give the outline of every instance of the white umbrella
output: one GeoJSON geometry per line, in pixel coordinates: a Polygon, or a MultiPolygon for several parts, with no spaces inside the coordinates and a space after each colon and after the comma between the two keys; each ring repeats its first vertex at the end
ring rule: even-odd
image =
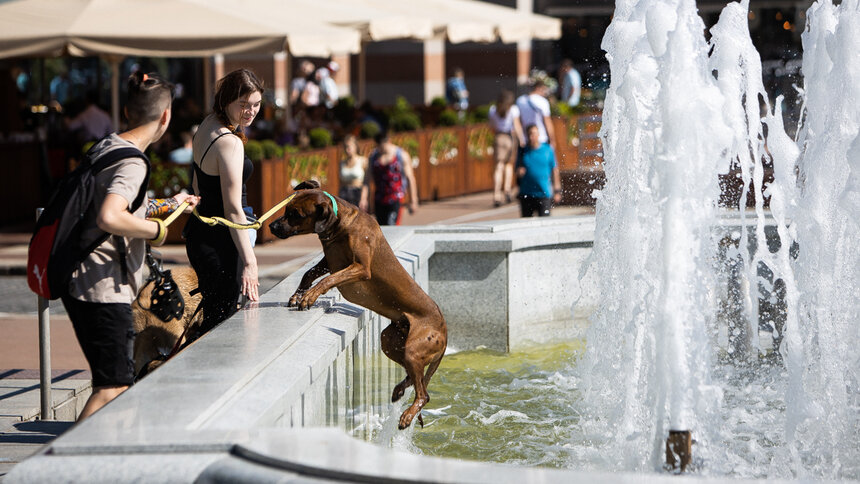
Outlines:
{"type": "MultiPolygon", "coordinates": [[[[106,55],[112,65],[112,109],[114,124],[118,125],[119,113],[118,61],[120,57],[129,55],[163,57],[197,57],[244,52],[275,53],[289,49],[294,55],[327,56],[333,53],[356,52],[360,51],[360,34],[354,31],[307,20],[275,23],[256,19],[234,3],[232,7],[204,0],[12,0],[0,4],[0,58],[40,55],[106,55]]],[[[265,11],[257,11],[258,18],[266,18],[265,11]]]]}
{"type": "MultiPolygon", "coordinates": [[[[359,52],[359,37],[354,32],[317,22],[299,21],[277,24],[252,18],[234,4],[232,10],[206,0],[13,0],[0,4],[0,58],[44,54],[94,55],[99,54],[134,55],[161,57],[196,57],[243,52],[276,52],[289,48],[296,55],[328,55],[334,52],[359,52]]],[[[256,15],[264,20],[266,11],[258,11],[256,15]]]]}

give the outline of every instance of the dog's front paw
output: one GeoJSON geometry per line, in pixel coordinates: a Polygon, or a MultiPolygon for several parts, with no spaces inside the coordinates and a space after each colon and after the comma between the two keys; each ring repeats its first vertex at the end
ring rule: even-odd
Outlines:
{"type": "Polygon", "coordinates": [[[287,307],[297,307],[303,296],[305,292],[306,291],[298,290],[290,297],[287,307]]]}
{"type": "Polygon", "coordinates": [[[303,295],[298,303],[298,310],[306,310],[311,308],[317,300],[319,296],[315,291],[309,291],[303,295]]]}

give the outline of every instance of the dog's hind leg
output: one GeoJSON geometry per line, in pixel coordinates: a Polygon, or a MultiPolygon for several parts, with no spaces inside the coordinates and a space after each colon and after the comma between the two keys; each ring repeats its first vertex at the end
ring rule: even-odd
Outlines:
{"type": "Polygon", "coordinates": [[[424,384],[423,377],[424,364],[423,361],[417,361],[412,355],[406,354],[404,369],[405,367],[409,379],[412,379],[415,390],[415,398],[412,404],[400,417],[398,428],[401,430],[409,427],[416,415],[420,415],[420,411],[429,400],[429,395],[424,384]]]}
{"type": "MultiPolygon", "coordinates": [[[[391,323],[381,334],[381,345],[383,353],[391,360],[405,368],[405,348],[409,327],[408,321],[404,318],[391,323]]],[[[392,402],[399,400],[404,394],[406,389],[414,383],[407,372],[407,376],[399,383],[395,387],[392,393],[392,402]]]]}
{"type": "Polygon", "coordinates": [[[438,358],[431,362],[426,371],[424,378],[424,382],[425,386],[429,384],[430,380],[438,368],[445,353],[442,353],[438,358]]]}

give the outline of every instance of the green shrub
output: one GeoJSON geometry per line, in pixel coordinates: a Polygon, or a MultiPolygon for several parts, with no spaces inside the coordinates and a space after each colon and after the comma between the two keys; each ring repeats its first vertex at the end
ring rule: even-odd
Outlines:
{"type": "Polygon", "coordinates": [[[284,149],[280,146],[273,140],[267,139],[260,142],[263,152],[263,159],[276,159],[283,158],[284,154],[284,149]]]}
{"type": "Polygon", "coordinates": [[[250,140],[244,145],[245,153],[251,161],[256,163],[261,161],[264,156],[264,151],[262,145],[259,141],[254,140],[250,140]]]}
{"type": "Polygon", "coordinates": [[[359,137],[363,139],[373,139],[377,134],[381,132],[381,128],[379,124],[374,121],[369,120],[362,122],[360,130],[359,137]]]}
{"type": "Polygon", "coordinates": [[[440,96],[439,96],[432,98],[430,105],[432,107],[441,108],[445,108],[447,105],[447,101],[444,97],[440,96]]]}
{"type": "Polygon", "coordinates": [[[317,127],[310,130],[308,134],[310,142],[310,145],[314,148],[322,148],[330,146],[333,144],[333,137],[331,132],[326,129],[321,127],[317,127]]]}
{"type": "Polygon", "coordinates": [[[489,117],[489,111],[490,107],[489,103],[484,105],[477,106],[474,110],[470,112],[470,121],[474,123],[479,123],[487,121],[489,117]]]}
{"type": "Polygon", "coordinates": [[[421,122],[419,116],[413,112],[407,112],[405,113],[396,113],[389,118],[389,126],[391,130],[397,132],[417,130],[421,128],[421,122]]]}
{"type": "Polygon", "coordinates": [[[457,112],[452,109],[448,108],[440,113],[439,120],[439,124],[442,126],[454,126],[459,124],[459,117],[457,112]]]}
{"type": "Polygon", "coordinates": [[[163,162],[159,160],[153,160],[151,156],[151,169],[149,187],[155,198],[164,198],[169,197],[178,193],[184,188],[188,187],[190,180],[190,168],[186,165],[180,165],[163,162]]]}
{"type": "Polygon", "coordinates": [[[405,113],[414,112],[412,105],[407,101],[405,97],[401,96],[397,96],[395,100],[395,104],[391,107],[391,114],[401,113],[405,113]]]}
{"type": "Polygon", "coordinates": [[[285,153],[293,154],[298,152],[301,151],[299,147],[294,145],[290,145],[288,144],[283,146],[285,153]]]}
{"type": "Polygon", "coordinates": [[[398,96],[395,101],[394,105],[388,109],[389,127],[392,131],[398,132],[405,131],[413,131],[421,128],[421,123],[420,118],[414,110],[411,104],[402,96],[398,96]]]}

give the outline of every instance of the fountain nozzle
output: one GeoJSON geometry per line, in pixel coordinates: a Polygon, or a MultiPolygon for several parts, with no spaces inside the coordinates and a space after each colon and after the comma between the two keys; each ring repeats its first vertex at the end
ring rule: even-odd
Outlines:
{"type": "Polygon", "coordinates": [[[673,470],[679,470],[682,474],[691,461],[691,456],[692,438],[690,430],[678,431],[680,430],[669,430],[669,436],[666,441],[666,460],[667,468],[673,470]]]}

